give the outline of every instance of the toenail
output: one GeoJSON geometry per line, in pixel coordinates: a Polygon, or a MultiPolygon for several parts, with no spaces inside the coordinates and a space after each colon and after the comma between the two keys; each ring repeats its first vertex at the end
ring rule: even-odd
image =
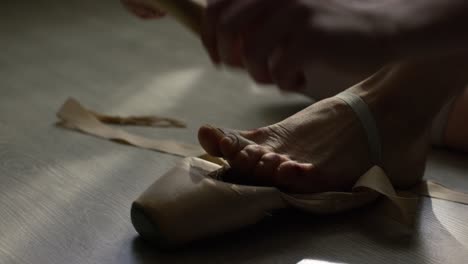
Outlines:
{"type": "MultiPolygon", "coordinates": [[[[221,132],[222,134],[226,135],[226,132],[220,128],[214,128],[213,126],[212,128],[213,128],[219,131],[219,132],[221,132]]],[[[211,127],[211,126],[210,126],[211,127]]]]}
{"type": "Polygon", "coordinates": [[[236,136],[232,135],[229,135],[225,138],[227,138],[229,144],[234,145],[238,143],[238,138],[236,136]]]}
{"type": "Polygon", "coordinates": [[[225,141],[230,145],[232,145],[234,143],[234,139],[230,136],[226,136],[223,140],[225,141]]]}

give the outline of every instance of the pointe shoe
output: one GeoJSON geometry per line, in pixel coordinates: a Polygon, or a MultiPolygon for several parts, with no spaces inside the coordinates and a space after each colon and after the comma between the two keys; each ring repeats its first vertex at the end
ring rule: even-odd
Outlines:
{"type": "MultiPolygon", "coordinates": [[[[196,240],[235,230],[258,222],[272,211],[290,207],[316,214],[329,214],[341,212],[360,207],[373,201],[380,195],[384,195],[397,209],[401,223],[410,224],[418,201],[417,196],[403,197],[398,196],[385,172],[379,166],[374,166],[361,176],[354,185],[351,192],[330,192],[303,194],[285,193],[274,187],[238,185],[227,180],[240,177],[226,177],[226,173],[233,171],[213,163],[197,158],[188,158],[183,160],[174,168],[160,178],[143,193],[132,205],[131,216],[132,222],[135,228],[141,236],[162,246],[169,247],[183,244],[196,240]]],[[[373,122],[369,111],[362,100],[356,100],[356,96],[348,95],[340,98],[347,100],[350,105],[360,117],[369,136],[369,145],[376,151],[371,151],[376,165],[380,163],[380,144],[379,139],[372,136],[376,134],[375,129],[371,128],[373,122]],[[360,104],[357,110],[355,104],[360,104]]]]}
{"type": "MultiPolygon", "coordinates": [[[[223,181],[221,173],[225,172],[220,165],[198,158],[186,158],[180,162],[171,170],[156,181],[132,204],[131,213],[131,220],[136,230],[143,238],[163,247],[172,247],[182,245],[197,240],[236,230],[257,223],[274,211],[290,207],[299,209],[314,214],[333,214],[361,207],[373,201],[381,194],[385,195],[394,201],[398,207],[412,210],[416,207],[417,199],[399,198],[383,170],[376,166],[372,168],[357,181],[352,192],[330,192],[300,195],[285,193],[274,187],[267,187],[238,185],[223,181]]],[[[405,212],[402,213],[410,217],[413,212],[405,212]]]]}

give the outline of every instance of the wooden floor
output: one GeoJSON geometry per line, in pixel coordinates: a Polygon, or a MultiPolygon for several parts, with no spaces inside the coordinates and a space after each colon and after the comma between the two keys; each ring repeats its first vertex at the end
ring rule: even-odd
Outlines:
{"type": "MultiPolygon", "coordinates": [[[[125,12],[116,0],[74,0],[70,1],[48,0],[38,1],[16,0],[3,2],[0,8],[0,263],[294,263],[307,259],[314,263],[319,260],[335,263],[468,263],[468,206],[423,198],[415,230],[411,231],[387,227],[367,209],[338,216],[326,217],[310,217],[291,212],[282,213],[253,228],[215,238],[172,251],[163,251],[139,239],[130,222],[129,212],[131,202],[156,179],[172,166],[180,158],[122,145],[54,127],[55,113],[68,96],[73,96],[92,109],[115,114],[159,114],[180,118],[188,122],[189,129],[164,129],[128,128],[133,132],[155,138],[170,138],[196,144],[196,128],[203,123],[239,128],[255,127],[278,121],[307,105],[309,101],[299,96],[284,97],[278,93],[256,87],[242,74],[218,72],[210,64],[198,40],[169,19],[156,22],[141,22],[125,12]]],[[[439,150],[431,155],[426,176],[460,190],[468,191],[468,157],[439,150]]]]}

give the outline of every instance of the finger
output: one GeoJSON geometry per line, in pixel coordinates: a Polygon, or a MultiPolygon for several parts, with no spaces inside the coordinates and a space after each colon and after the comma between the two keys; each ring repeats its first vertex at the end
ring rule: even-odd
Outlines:
{"type": "Polygon", "coordinates": [[[257,0],[245,0],[243,1],[238,1],[226,8],[217,28],[217,43],[219,58],[226,64],[232,66],[238,66],[242,63],[240,50],[242,49],[242,35],[256,27],[258,23],[262,21],[278,4],[285,1],[257,0]]]}
{"type": "Polygon", "coordinates": [[[218,52],[217,41],[217,26],[219,22],[220,16],[223,10],[233,2],[233,0],[208,0],[202,22],[202,27],[201,36],[202,42],[206,49],[211,59],[215,64],[219,64],[220,60],[218,52]]]}
{"type": "Polygon", "coordinates": [[[305,80],[304,68],[302,63],[302,59],[294,52],[290,50],[286,50],[282,47],[278,47],[273,53],[272,57],[269,60],[269,72],[271,77],[273,81],[281,90],[288,91],[299,91],[303,89],[306,85],[305,80]]]}
{"type": "Polygon", "coordinates": [[[128,10],[134,14],[142,18],[159,18],[165,15],[165,13],[164,12],[142,3],[132,2],[127,0],[123,0],[122,2],[126,8],[128,10]]]}
{"type": "Polygon", "coordinates": [[[272,78],[268,69],[268,59],[274,51],[276,47],[289,38],[296,27],[305,23],[306,15],[306,10],[293,4],[281,5],[267,20],[266,20],[255,28],[255,31],[249,31],[243,39],[243,52],[244,65],[254,80],[260,83],[272,83],[272,78]]]}
{"type": "Polygon", "coordinates": [[[133,7],[131,10],[134,14],[141,18],[146,19],[153,19],[161,17],[161,15],[157,13],[153,10],[144,8],[133,7]]]}
{"type": "Polygon", "coordinates": [[[305,89],[306,85],[306,77],[305,72],[307,64],[313,60],[316,61],[317,56],[315,56],[318,42],[313,36],[317,35],[303,27],[297,26],[290,35],[289,39],[285,40],[282,45],[277,47],[273,53],[268,59],[268,68],[274,82],[281,90],[290,91],[300,91],[305,89]]]}

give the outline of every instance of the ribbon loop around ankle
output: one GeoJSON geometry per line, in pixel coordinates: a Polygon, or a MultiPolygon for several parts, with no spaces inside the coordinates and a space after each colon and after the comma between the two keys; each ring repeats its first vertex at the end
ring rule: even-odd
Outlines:
{"type": "Polygon", "coordinates": [[[369,153],[370,159],[373,165],[382,166],[382,154],[380,137],[376,123],[376,122],[366,102],[362,98],[357,95],[350,92],[345,91],[335,96],[342,100],[351,107],[360,121],[364,129],[367,136],[369,148],[369,153]]]}

